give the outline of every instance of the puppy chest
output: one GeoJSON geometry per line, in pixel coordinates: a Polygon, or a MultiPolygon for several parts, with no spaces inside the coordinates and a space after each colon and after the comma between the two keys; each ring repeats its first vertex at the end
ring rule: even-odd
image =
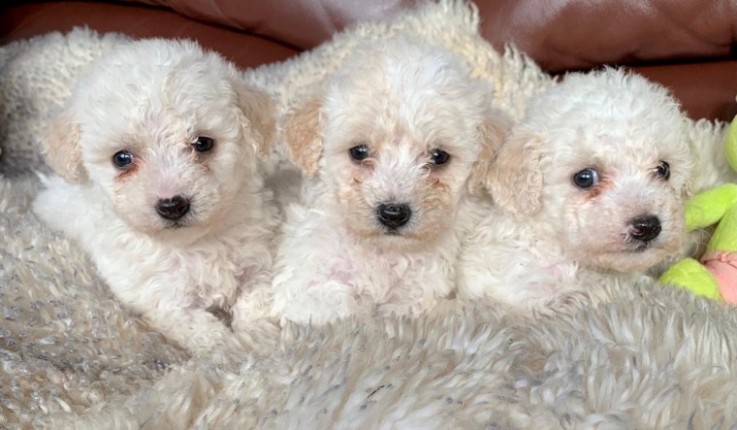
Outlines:
{"type": "Polygon", "coordinates": [[[247,269],[223,255],[216,253],[211,255],[198,253],[169,252],[151,255],[143,261],[120,260],[107,272],[112,283],[127,284],[127,294],[142,298],[148,295],[168,296],[177,301],[192,302],[230,302],[236,295],[241,284],[246,282],[247,269]]]}
{"type": "Polygon", "coordinates": [[[432,296],[445,295],[449,291],[450,269],[449,265],[441,259],[424,256],[400,256],[388,254],[384,254],[365,260],[359,278],[363,281],[360,289],[362,293],[370,296],[378,303],[402,303],[408,301],[422,301],[425,296],[432,296]]]}

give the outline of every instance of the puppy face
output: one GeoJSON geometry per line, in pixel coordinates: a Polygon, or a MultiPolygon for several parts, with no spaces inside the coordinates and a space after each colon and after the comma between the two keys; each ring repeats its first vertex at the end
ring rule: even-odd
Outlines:
{"type": "Polygon", "coordinates": [[[161,238],[183,234],[194,239],[218,224],[227,211],[244,182],[255,177],[255,153],[265,153],[274,133],[273,107],[267,97],[239,82],[235,69],[215,53],[207,53],[193,43],[156,40],[147,40],[128,44],[100,61],[89,77],[76,90],[67,109],[54,123],[44,141],[49,162],[62,176],[71,181],[92,181],[102,190],[101,204],[110,204],[114,210],[132,229],[161,238]]]}
{"type": "Polygon", "coordinates": [[[514,132],[500,153],[492,182],[492,193],[499,203],[520,214],[537,217],[549,225],[571,259],[602,269],[626,272],[647,270],[678,250],[683,240],[683,206],[687,193],[686,182],[692,167],[685,131],[686,121],[677,104],[665,89],[648,82],[641,77],[614,70],[606,70],[592,75],[571,75],[561,84],[533,101],[526,118],[514,132]]]}
{"type": "Polygon", "coordinates": [[[455,218],[458,202],[471,185],[483,180],[490,160],[508,127],[506,119],[490,108],[491,98],[490,89],[480,81],[472,80],[462,60],[441,49],[406,40],[398,40],[376,48],[363,47],[331,81],[324,95],[309,102],[286,120],[285,135],[293,159],[309,174],[318,173],[332,195],[333,209],[352,234],[374,246],[400,248],[423,246],[450,230],[455,218]]]}

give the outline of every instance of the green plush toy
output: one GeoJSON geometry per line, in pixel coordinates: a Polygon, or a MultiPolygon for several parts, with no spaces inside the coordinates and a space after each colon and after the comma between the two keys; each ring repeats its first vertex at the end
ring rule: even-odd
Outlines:
{"type": "MultiPolygon", "coordinates": [[[[671,267],[661,278],[661,282],[684,288],[698,295],[732,304],[737,304],[737,184],[729,183],[701,192],[686,204],[686,228],[690,231],[716,225],[714,232],[707,246],[706,251],[700,262],[690,258],[682,260],[671,267]]],[[[729,126],[725,140],[725,153],[727,161],[733,170],[737,171],[737,116],[729,126]]]]}

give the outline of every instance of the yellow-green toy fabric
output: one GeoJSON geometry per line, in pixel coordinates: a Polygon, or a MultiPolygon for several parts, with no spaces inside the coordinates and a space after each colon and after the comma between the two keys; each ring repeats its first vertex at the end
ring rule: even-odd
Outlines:
{"type": "Polygon", "coordinates": [[[711,299],[721,301],[722,299],[719,286],[712,274],[708,271],[704,265],[692,258],[686,258],[678,262],[669,268],[660,278],[661,283],[668,284],[688,290],[697,295],[711,299]]]}
{"type": "MultiPolygon", "coordinates": [[[[704,191],[693,197],[686,205],[686,229],[690,231],[717,225],[707,245],[706,256],[729,256],[733,253],[737,253],[737,184],[729,183],[704,191]]],[[[726,270],[720,270],[719,276],[715,275],[714,268],[710,270],[699,261],[689,258],[676,263],[659,279],[663,283],[686,289],[697,295],[712,299],[734,301],[737,279],[727,279],[730,271],[734,274],[737,270],[733,263],[723,262],[727,257],[717,263],[726,266],[726,270]],[[725,294],[731,289],[731,293],[725,294]]],[[[733,170],[737,171],[737,118],[735,118],[728,128],[724,146],[726,159],[733,170]]]]}

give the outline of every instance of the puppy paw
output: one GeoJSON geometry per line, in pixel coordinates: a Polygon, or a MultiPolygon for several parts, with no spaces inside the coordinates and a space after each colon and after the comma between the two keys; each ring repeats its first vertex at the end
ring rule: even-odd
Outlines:
{"type": "Polygon", "coordinates": [[[274,311],[281,321],[290,321],[301,324],[323,325],[336,320],[347,318],[357,313],[359,309],[358,302],[350,287],[335,281],[326,281],[322,284],[310,286],[302,289],[298,292],[290,294],[279,294],[275,299],[274,311]]]}
{"type": "Polygon", "coordinates": [[[147,313],[144,316],[149,323],[166,337],[188,350],[195,355],[208,354],[214,351],[230,350],[239,348],[239,344],[232,331],[216,316],[204,309],[182,308],[175,308],[166,312],[160,311],[147,313]]]}
{"type": "Polygon", "coordinates": [[[548,300],[543,307],[541,307],[538,313],[547,315],[558,314],[573,314],[590,305],[592,302],[590,295],[584,291],[575,291],[569,292],[561,293],[548,300]]]}

